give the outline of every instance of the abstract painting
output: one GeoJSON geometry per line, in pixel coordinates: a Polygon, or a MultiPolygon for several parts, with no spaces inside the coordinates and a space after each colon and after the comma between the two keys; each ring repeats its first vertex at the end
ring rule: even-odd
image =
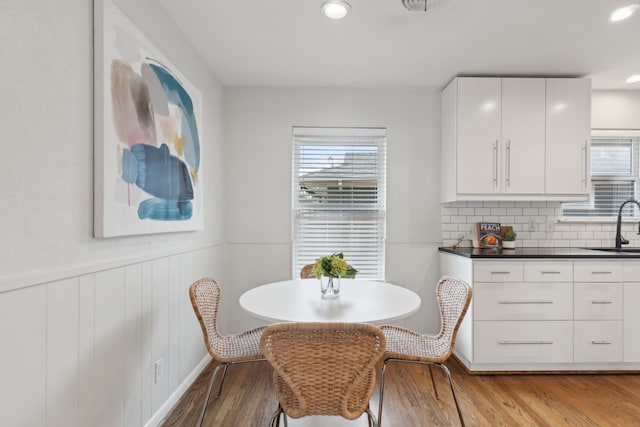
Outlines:
{"type": "Polygon", "coordinates": [[[200,93],[179,71],[141,32],[111,0],[95,0],[94,100],[95,148],[94,162],[95,174],[94,233],[95,237],[105,237],[203,229],[203,206],[200,115],[202,102],[200,93]]]}

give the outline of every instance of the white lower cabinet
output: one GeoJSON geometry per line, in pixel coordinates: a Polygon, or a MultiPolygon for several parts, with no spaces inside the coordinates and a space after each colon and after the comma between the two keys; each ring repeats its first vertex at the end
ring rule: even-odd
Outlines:
{"type": "Polygon", "coordinates": [[[640,260],[636,262],[626,261],[623,264],[623,331],[623,359],[625,363],[640,363],[640,310],[637,305],[640,301],[640,260]]]}
{"type": "Polygon", "coordinates": [[[441,253],[441,273],[461,278],[472,284],[473,296],[469,311],[460,328],[454,354],[471,371],[519,371],[640,370],[640,311],[637,307],[640,296],[640,259],[622,261],[618,259],[543,259],[472,259],[446,253],[441,253]]]}

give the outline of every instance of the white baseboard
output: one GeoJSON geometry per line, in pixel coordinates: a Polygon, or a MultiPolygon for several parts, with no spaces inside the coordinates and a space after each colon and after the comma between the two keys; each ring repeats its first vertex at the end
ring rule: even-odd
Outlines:
{"type": "Polygon", "coordinates": [[[158,410],[145,425],[144,427],[157,427],[163,420],[186,391],[193,383],[204,369],[212,360],[211,356],[208,353],[198,364],[158,410]]]}

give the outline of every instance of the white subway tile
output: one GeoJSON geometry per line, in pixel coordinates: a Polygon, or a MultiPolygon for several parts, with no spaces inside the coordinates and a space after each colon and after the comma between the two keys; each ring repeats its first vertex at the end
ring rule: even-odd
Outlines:
{"type": "Polygon", "coordinates": [[[445,232],[458,232],[459,230],[458,224],[452,223],[443,223],[442,226],[442,231],[445,232]]]}
{"type": "Polygon", "coordinates": [[[449,216],[458,214],[458,208],[450,207],[442,207],[441,210],[441,215],[449,215],[449,216]]]}
{"type": "Polygon", "coordinates": [[[491,214],[491,210],[490,208],[486,208],[482,207],[484,208],[475,208],[475,215],[489,215],[491,214]]]}

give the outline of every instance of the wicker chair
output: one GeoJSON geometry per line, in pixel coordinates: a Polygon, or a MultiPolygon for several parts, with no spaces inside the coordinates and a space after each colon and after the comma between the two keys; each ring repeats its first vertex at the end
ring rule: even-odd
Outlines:
{"type": "Polygon", "coordinates": [[[202,329],[207,350],[213,359],[219,363],[213,371],[206,397],[197,425],[201,426],[213,387],[219,370],[222,369],[222,377],[216,398],[220,397],[228,366],[232,364],[261,361],[265,360],[260,347],[260,339],[265,327],[260,327],[235,335],[221,335],[217,328],[217,317],[220,300],[220,289],[216,281],[210,278],[203,278],[193,283],[188,290],[193,308],[202,329]]]}
{"type": "Polygon", "coordinates": [[[370,324],[346,323],[279,323],[267,327],[262,337],[261,344],[264,355],[274,368],[273,382],[279,401],[279,405],[271,421],[271,427],[279,426],[280,416],[284,414],[284,425],[287,426],[287,416],[298,418],[313,415],[328,415],[341,416],[350,420],[356,419],[366,411],[370,427],[377,425],[374,415],[368,406],[375,384],[375,366],[383,354],[385,347],[385,337],[380,329],[370,324]]]}
{"type": "Polygon", "coordinates": [[[461,423],[464,427],[464,422],[455,392],[450,372],[444,363],[452,354],[456,336],[458,329],[471,301],[472,293],[471,287],[464,281],[452,277],[444,276],[439,281],[436,287],[436,294],[440,312],[442,326],[440,332],[435,336],[427,336],[399,327],[386,325],[381,327],[387,339],[387,347],[383,357],[384,361],[381,374],[378,421],[381,426],[381,420],[384,392],[384,381],[386,365],[391,361],[428,364],[432,383],[436,397],[438,397],[430,366],[435,365],[441,368],[447,376],[461,423]]]}
{"type": "Polygon", "coordinates": [[[314,264],[308,264],[304,266],[303,266],[300,272],[300,275],[301,279],[314,278],[315,278],[313,271],[314,264]]]}

